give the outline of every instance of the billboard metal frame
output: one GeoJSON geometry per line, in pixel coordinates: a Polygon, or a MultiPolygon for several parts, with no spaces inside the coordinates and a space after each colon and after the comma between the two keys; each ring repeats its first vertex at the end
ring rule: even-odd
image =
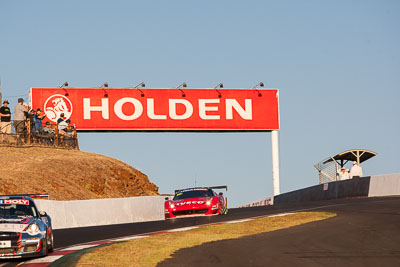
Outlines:
{"type": "MultiPolygon", "coordinates": [[[[154,129],[102,129],[78,129],[79,132],[213,132],[217,133],[222,132],[271,132],[272,158],[273,191],[275,196],[280,194],[280,179],[279,156],[279,140],[278,131],[280,127],[279,98],[279,89],[272,89],[276,90],[278,125],[277,129],[185,129],[175,129],[177,128],[170,129],[166,128],[154,129]]],[[[68,91],[83,89],[89,89],[94,91],[95,89],[104,91],[104,88],[31,88],[30,93],[30,103],[35,106],[32,108],[42,107],[43,102],[39,105],[32,99],[32,90],[37,89],[57,90],[59,94],[61,91],[66,92],[65,95],[68,95],[68,91]]],[[[153,90],[151,89],[141,89],[141,95],[137,96],[138,99],[143,99],[143,91],[153,90]]],[[[103,96],[108,98],[113,89],[113,88],[107,88],[107,94],[103,96]]],[[[262,97],[260,92],[272,91],[270,90],[257,90],[258,94],[258,97],[262,97]]],[[[197,89],[194,88],[190,89],[185,89],[185,92],[190,92],[190,90],[207,90],[205,89],[197,89]]],[[[114,88],[115,89],[125,89],[136,90],[131,88],[114,88]]],[[[228,89],[231,90],[242,90],[253,91],[246,89],[228,89]]],[[[220,89],[221,92],[227,92],[226,89],[220,89]]],[[[172,89],[162,89],[165,90],[174,90],[172,89]]],[[[162,90],[160,89],[152,88],[156,90],[162,90]]],[[[268,113],[266,117],[270,116],[268,113]]],[[[212,89],[207,89],[211,91],[212,89]]]]}

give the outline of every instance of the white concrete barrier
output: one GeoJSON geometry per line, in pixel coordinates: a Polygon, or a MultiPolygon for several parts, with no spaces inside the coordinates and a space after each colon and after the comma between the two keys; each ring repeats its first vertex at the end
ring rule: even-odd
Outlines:
{"type": "Polygon", "coordinates": [[[400,195],[400,174],[386,174],[388,175],[383,175],[371,176],[370,180],[370,184],[368,197],[383,196],[387,196],[400,195]]]}
{"type": "Polygon", "coordinates": [[[104,225],[128,223],[149,221],[164,220],[164,197],[160,196],[146,196],[144,197],[134,197],[126,198],[104,199],[79,200],[69,201],[43,200],[35,200],[36,205],[40,211],[45,211],[51,216],[54,229],[104,225]]]}

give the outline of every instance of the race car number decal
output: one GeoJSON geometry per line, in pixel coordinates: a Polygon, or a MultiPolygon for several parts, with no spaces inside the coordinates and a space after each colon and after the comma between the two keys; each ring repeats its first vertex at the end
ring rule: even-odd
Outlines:
{"type": "Polygon", "coordinates": [[[204,201],[189,201],[185,202],[182,202],[174,204],[177,206],[181,205],[181,206],[186,204],[190,205],[191,204],[204,204],[204,201]]]}
{"type": "Polygon", "coordinates": [[[14,204],[25,205],[29,205],[29,200],[21,199],[7,199],[1,200],[0,198],[0,204],[14,204]]]}

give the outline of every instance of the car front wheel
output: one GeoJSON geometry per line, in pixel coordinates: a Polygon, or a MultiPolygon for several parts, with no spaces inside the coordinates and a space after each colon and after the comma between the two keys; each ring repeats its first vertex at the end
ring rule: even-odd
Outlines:
{"type": "Polygon", "coordinates": [[[52,232],[49,239],[51,239],[47,241],[47,244],[48,252],[53,252],[54,250],[54,241],[53,234],[52,232]]]}

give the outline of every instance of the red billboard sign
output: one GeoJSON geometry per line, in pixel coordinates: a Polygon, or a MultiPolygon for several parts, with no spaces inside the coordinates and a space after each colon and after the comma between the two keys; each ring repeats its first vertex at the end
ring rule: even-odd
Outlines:
{"type": "Polygon", "coordinates": [[[98,88],[32,88],[30,94],[32,108],[41,108],[46,114],[48,120],[56,122],[62,112],[75,125],[79,131],[224,131],[267,131],[279,129],[279,103],[278,90],[262,90],[236,89],[218,89],[218,91],[211,89],[184,89],[184,94],[176,89],[138,89],[98,88]]]}

